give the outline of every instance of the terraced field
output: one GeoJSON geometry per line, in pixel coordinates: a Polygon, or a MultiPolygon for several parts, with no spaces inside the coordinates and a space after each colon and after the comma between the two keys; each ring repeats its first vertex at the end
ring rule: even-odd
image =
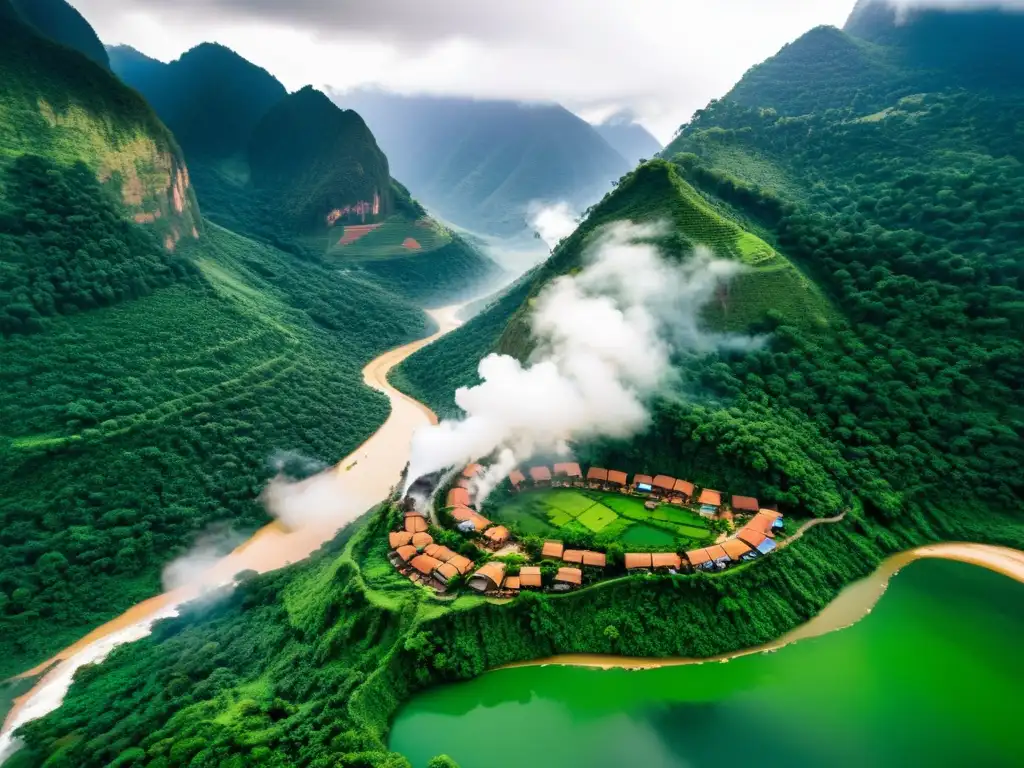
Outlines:
{"type": "Polygon", "coordinates": [[[713,535],[703,518],[693,511],[663,504],[652,510],[645,509],[644,498],[579,489],[551,489],[539,491],[528,491],[508,496],[486,506],[485,513],[490,519],[508,525],[522,535],[535,535],[572,540],[580,534],[593,536],[594,546],[602,547],[617,542],[632,548],[666,551],[694,546],[700,542],[709,542],[713,535]]]}
{"type": "Polygon", "coordinates": [[[334,241],[327,250],[330,257],[341,259],[359,261],[398,258],[419,255],[441,248],[451,242],[451,237],[435,222],[429,219],[422,218],[415,221],[389,220],[371,229],[348,244],[341,244],[349,227],[344,230],[339,226],[334,229],[334,241]]]}

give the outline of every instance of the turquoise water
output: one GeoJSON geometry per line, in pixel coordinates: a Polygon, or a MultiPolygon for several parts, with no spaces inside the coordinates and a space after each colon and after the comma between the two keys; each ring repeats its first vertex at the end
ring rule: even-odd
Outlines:
{"type": "Polygon", "coordinates": [[[923,560],[901,570],[873,612],[851,628],[789,646],[773,653],[752,655],[731,661],[637,672],[563,667],[532,667],[495,671],[469,682],[431,690],[411,701],[398,715],[389,745],[423,768],[431,757],[446,752],[464,768],[563,768],[567,766],[673,768],[729,763],[762,766],[1024,766],[1019,707],[1024,688],[1024,585],[978,567],[950,561],[923,560]]]}

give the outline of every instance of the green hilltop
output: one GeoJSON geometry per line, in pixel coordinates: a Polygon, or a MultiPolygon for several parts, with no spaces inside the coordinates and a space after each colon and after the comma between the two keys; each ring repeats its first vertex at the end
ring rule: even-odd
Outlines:
{"type": "MultiPolygon", "coordinates": [[[[110,65],[107,53],[98,36],[83,16],[65,0],[4,0],[6,5],[41,34],[60,44],[80,52],[99,65],[109,69],[110,65]]],[[[0,15],[5,11],[0,8],[0,15]]]]}

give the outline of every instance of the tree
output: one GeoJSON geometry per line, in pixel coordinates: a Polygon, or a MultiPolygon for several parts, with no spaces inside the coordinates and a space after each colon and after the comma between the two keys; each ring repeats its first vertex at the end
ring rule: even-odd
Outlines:
{"type": "Polygon", "coordinates": [[[453,759],[447,755],[440,755],[431,759],[428,763],[427,768],[459,768],[458,764],[453,759]]]}

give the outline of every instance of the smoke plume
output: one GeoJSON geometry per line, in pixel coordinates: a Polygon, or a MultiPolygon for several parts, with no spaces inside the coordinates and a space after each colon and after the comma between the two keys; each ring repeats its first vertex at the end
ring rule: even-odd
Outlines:
{"type": "Polygon", "coordinates": [[[214,587],[220,584],[208,581],[212,570],[220,560],[243,542],[247,537],[227,526],[216,526],[211,528],[198,538],[188,553],[174,560],[165,567],[162,573],[162,582],[164,591],[171,591],[187,586],[197,586],[214,587]]]}
{"type": "Polygon", "coordinates": [[[549,248],[553,250],[560,241],[573,233],[579,224],[569,204],[563,201],[552,205],[546,205],[536,202],[531,204],[528,210],[527,221],[530,227],[536,232],[549,248]]]}
{"type": "Polygon", "coordinates": [[[602,230],[584,256],[584,268],[576,274],[562,276],[549,283],[535,299],[530,326],[535,347],[527,365],[508,355],[490,354],[479,363],[480,384],[456,391],[456,401],[465,417],[420,429],[413,437],[408,481],[427,473],[487,458],[494,460],[472,486],[477,500],[484,498],[509,470],[540,452],[566,453],[570,442],[598,437],[625,438],[640,432],[649,422],[647,403],[672,374],[671,356],[684,349],[703,351],[721,347],[746,348],[758,342],[747,337],[708,333],[700,328],[699,314],[717,290],[743,267],[735,261],[716,260],[707,249],[699,249],[681,264],[665,260],[652,239],[665,233],[661,227],[619,223],[602,230]]]}

